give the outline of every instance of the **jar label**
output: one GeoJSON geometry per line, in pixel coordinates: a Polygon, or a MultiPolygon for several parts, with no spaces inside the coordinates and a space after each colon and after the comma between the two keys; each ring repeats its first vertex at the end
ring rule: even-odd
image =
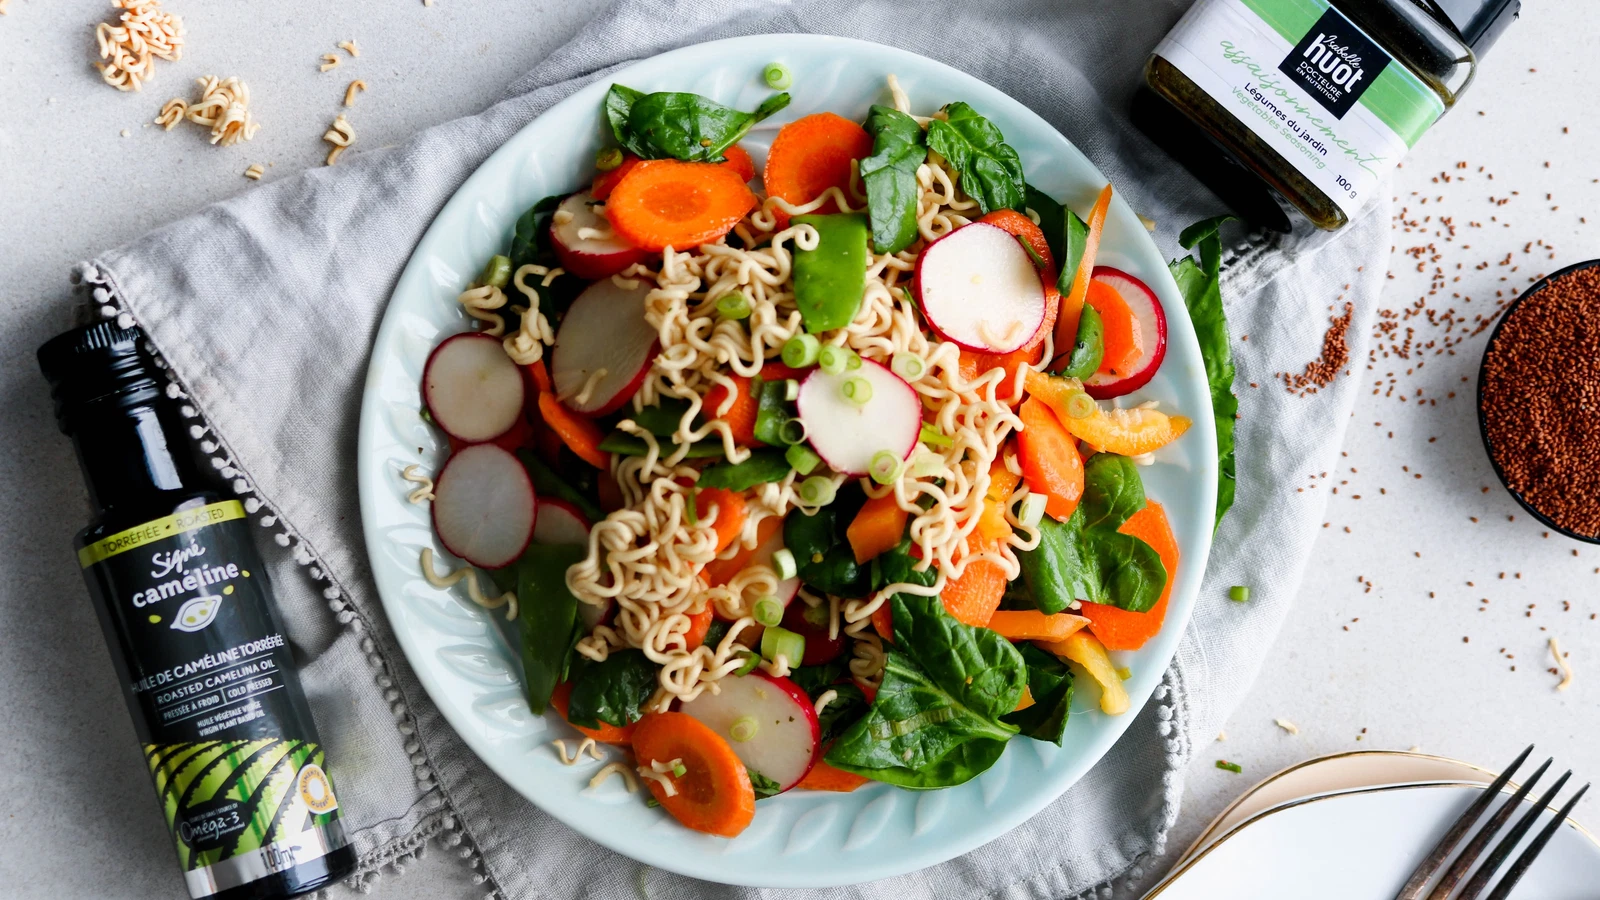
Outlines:
{"type": "Polygon", "coordinates": [[[1351,217],[1375,194],[1383,177],[1445,110],[1443,102],[1431,88],[1325,0],[1199,0],[1155,50],[1289,162],[1351,217]]]}
{"type": "Polygon", "coordinates": [[[193,897],[205,897],[317,859],[347,843],[324,753],[294,671],[290,648],[275,610],[241,503],[225,501],[182,509],[84,546],[78,556],[118,639],[112,648],[147,764],[193,897]]]}

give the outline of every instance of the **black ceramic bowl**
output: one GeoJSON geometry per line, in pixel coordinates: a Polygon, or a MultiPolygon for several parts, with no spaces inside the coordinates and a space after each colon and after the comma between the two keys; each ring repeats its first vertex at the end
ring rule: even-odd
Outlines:
{"type": "Polygon", "coordinates": [[[1528,513],[1548,528],[1572,539],[1593,544],[1600,544],[1600,536],[1586,535],[1572,531],[1557,524],[1529,502],[1523,495],[1508,484],[1504,473],[1496,457],[1488,434],[1483,402],[1484,368],[1490,353],[1499,339],[1504,325],[1525,299],[1543,290],[1553,280],[1574,272],[1600,266],[1600,258],[1568,266],[1549,275],[1536,282],[1507,305],[1491,333],[1480,362],[1477,392],[1477,414],[1481,440],[1495,474],[1504,488],[1528,513]]]}

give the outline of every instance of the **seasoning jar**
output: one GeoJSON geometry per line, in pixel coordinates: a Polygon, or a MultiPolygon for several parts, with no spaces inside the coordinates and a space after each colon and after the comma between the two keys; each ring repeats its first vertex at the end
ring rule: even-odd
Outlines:
{"type": "Polygon", "coordinates": [[[1144,72],[1149,89],[1175,107],[1251,176],[1261,180],[1320,229],[1341,229],[1379,189],[1385,174],[1458,99],[1472,79],[1478,59],[1520,11],[1520,0],[1198,0],[1153,52],[1144,72]]]}
{"type": "Polygon", "coordinates": [[[348,874],[356,864],[311,712],[297,676],[293,654],[241,503],[223,496],[200,464],[177,401],[164,392],[165,379],[138,332],[107,321],[59,335],[38,349],[38,361],[52,389],[60,429],[71,436],[88,486],[95,519],[76,539],[76,557],[88,585],[191,896],[221,900],[273,900],[319,889],[348,874]]]}

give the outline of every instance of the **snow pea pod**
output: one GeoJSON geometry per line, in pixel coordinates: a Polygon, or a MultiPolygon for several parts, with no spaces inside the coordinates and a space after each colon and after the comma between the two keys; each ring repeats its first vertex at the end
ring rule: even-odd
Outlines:
{"type": "Polygon", "coordinates": [[[858,213],[795,216],[791,221],[797,225],[810,225],[818,234],[817,246],[811,250],[795,249],[793,267],[796,301],[807,332],[815,333],[841,328],[849,324],[859,308],[864,292],[868,252],[869,224],[866,216],[858,213]]]}

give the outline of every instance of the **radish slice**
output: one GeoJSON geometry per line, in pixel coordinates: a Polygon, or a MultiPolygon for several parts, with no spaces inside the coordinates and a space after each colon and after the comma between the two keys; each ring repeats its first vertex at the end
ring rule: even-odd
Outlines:
{"type": "Polygon", "coordinates": [[[617,410],[630,400],[644,380],[657,351],[657,331],[644,319],[644,300],[651,287],[643,283],[632,289],[620,287],[609,277],[590,286],[571,304],[561,324],[552,353],[551,376],[556,394],[569,409],[597,418],[617,410]]]}
{"type": "Polygon", "coordinates": [[[587,545],[590,527],[588,521],[577,508],[565,501],[546,497],[538,500],[538,515],[533,537],[534,542],[544,545],[587,545]]]}
{"type": "Polygon", "coordinates": [[[819,368],[812,370],[800,387],[797,403],[800,419],[804,422],[809,443],[834,471],[855,477],[866,475],[872,460],[879,452],[889,451],[902,461],[911,455],[920,436],[922,404],[912,386],[881,364],[863,359],[861,368],[830,375],[819,368]],[[871,389],[870,399],[859,405],[845,395],[845,384],[852,378],[864,378],[871,389]]]}
{"type": "Polygon", "coordinates": [[[494,444],[478,444],[465,447],[452,455],[437,477],[432,512],[434,528],[447,550],[476,567],[488,569],[501,568],[517,560],[532,538],[538,512],[534,489],[524,466],[513,454],[494,444]]]}
{"type": "Polygon", "coordinates": [[[632,245],[612,230],[609,220],[594,209],[597,202],[587,191],[568,196],[559,206],[551,224],[551,233],[554,249],[562,268],[568,273],[586,280],[597,280],[610,277],[647,258],[648,252],[632,245]]]}
{"type": "Polygon", "coordinates": [[[499,339],[480,333],[461,333],[446,339],[433,350],[426,363],[423,375],[423,398],[435,423],[449,435],[461,442],[476,443],[492,440],[511,430],[521,417],[525,394],[523,379],[519,368],[506,354],[499,339]]]}
{"type": "Polygon", "coordinates": [[[1085,392],[1097,399],[1107,399],[1128,394],[1146,385],[1154,376],[1164,359],[1167,345],[1167,324],[1163,308],[1153,291],[1140,280],[1120,270],[1099,265],[1093,270],[1092,279],[1113,288],[1128,306],[1139,326],[1143,349],[1140,359],[1127,375],[1117,376],[1098,372],[1084,382],[1085,392]]]}
{"type": "Polygon", "coordinates": [[[1031,258],[1013,235],[992,225],[975,223],[959,228],[928,246],[918,260],[913,286],[925,318],[940,336],[967,349],[987,353],[1008,353],[1024,347],[1043,324],[1046,310],[1043,281],[1031,258]]]}
{"type": "Polygon", "coordinates": [[[788,790],[803,779],[813,766],[820,744],[820,727],[810,698],[791,679],[771,677],[758,670],[744,676],[727,676],[716,682],[719,692],[706,691],[682,705],[681,710],[699,720],[725,739],[748,769],[776,782],[782,790],[788,790]]]}

